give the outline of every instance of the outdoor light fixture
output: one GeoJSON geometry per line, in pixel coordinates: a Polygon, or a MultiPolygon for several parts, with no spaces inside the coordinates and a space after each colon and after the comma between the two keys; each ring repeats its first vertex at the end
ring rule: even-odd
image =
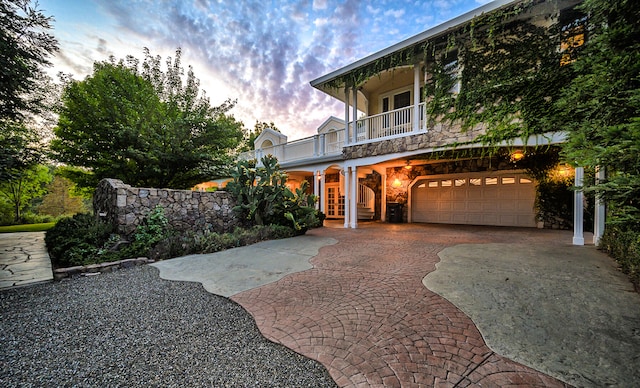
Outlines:
{"type": "Polygon", "coordinates": [[[404,167],[405,169],[410,170],[412,169],[412,167],[410,163],[410,160],[407,160],[407,164],[404,167]]]}
{"type": "Polygon", "coordinates": [[[560,164],[558,167],[558,174],[563,177],[565,177],[569,175],[570,171],[570,167],[565,164],[560,164]]]}
{"type": "Polygon", "coordinates": [[[397,177],[393,182],[391,186],[395,188],[398,188],[402,186],[402,183],[397,177]]]}
{"type": "Polygon", "coordinates": [[[512,151],[510,155],[511,161],[513,162],[517,162],[523,159],[525,155],[524,151],[520,149],[515,149],[517,150],[512,151]]]}

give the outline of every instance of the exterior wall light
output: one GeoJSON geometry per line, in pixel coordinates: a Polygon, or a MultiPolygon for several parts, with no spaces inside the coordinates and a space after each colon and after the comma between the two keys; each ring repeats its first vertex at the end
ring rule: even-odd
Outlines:
{"type": "Polygon", "coordinates": [[[397,177],[393,182],[391,186],[394,188],[398,188],[402,186],[402,183],[397,177]]]}
{"type": "Polygon", "coordinates": [[[522,160],[525,156],[525,155],[524,151],[520,149],[515,149],[517,150],[512,151],[510,155],[511,160],[512,162],[516,162],[522,160]]]}

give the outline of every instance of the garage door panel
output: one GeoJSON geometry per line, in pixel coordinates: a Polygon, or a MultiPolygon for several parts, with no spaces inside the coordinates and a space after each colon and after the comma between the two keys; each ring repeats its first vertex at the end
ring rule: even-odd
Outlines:
{"type": "Polygon", "coordinates": [[[460,174],[425,179],[417,183],[412,190],[412,221],[419,222],[488,225],[520,226],[535,227],[535,187],[534,182],[523,174],[511,174],[500,176],[482,176],[478,174],[460,174]]]}

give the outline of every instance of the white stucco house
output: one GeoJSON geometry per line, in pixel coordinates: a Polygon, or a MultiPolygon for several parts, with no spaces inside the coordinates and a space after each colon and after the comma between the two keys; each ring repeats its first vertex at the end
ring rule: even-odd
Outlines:
{"type": "MultiPolygon", "coordinates": [[[[581,0],[497,0],[311,81],[311,86],[344,103],[344,117],[329,117],[318,129],[314,136],[289,142],[283,134],[267,129],[255,141],[255,151],[243,154],[242,158],[260,158],[267,154],[275,155],[283,169],[288,172],[290,185],[295,187],[303,180],[309,181],[315,195],[319,197],[319,207],[329,219],[344,220],[344,228],[357,228],[359,221],[372,219],[387,222],[412,222],[530,227],[541,227],[536,215],[536,181],[513,162],[526,157],[526,150],[542,146],[554,147],[566,138],[561,129],[525,139],[515,138],[503,143],[503,158],[482,156],[472,152],[453,158],[446,158],[446,150],[481,149],[484,145],[473,143],[474,137],[486,129],[480,126],[478,130],[462,131],[459,126],[442,123],[426,115],[426,102],[429,98],[422,89],[430,78],[430,56],[406,56],[406,52],[417,52],[431,42],[435,56],[438,51],[449,49],[441,42],[450,32],[468,33],[470,25],[479,17],[518,8],[525,9],[505,19],[505,23],[515,21],[537,24],[552,23],[579,4],[581,0]],[[360,77],[365,69],[377,68],[375,76],[360,77]]],[[[581,191],[575,191],[573,244],[583,244],[583,201],[581,191]]],[[[594,239],[600,238],[604,227],[604,207],[596,203],[594,239]]],[[[559,165],[560,174],[574,174],[577,186],[582,182],[583,169],[559,165]]],[[[458,82],[452,87],[458,91],[461,86],[458,82]]],[[[452,55],[452,64],[457,60],[456,55],[452,55]]],[[[465,71],[456,65],[456,72],[465,71]]],[[[579,45],[585,41],[582,34],[579,45]]]]}

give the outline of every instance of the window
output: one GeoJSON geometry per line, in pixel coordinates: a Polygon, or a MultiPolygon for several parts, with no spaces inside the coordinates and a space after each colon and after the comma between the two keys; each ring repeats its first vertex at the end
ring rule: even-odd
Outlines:
{"type": "Polygon", "coordinates": [[[466,181],[466,179],[456,179],[454,183],[455,185],[455,187],[461,187],[465,185],[466,181]]]}
{"type": "Polygon", "coordinates": [[[485,185],[497,185],[498,183],[498,178],[492,177],[488,177],[486,178],[485,179],[485,185]]]}
{"type": "Polygon", "coordinates": [[[502,179],[502,183],[503,185],[514,184],[516,183],[516,181],[515,177],[503,177],[502,179]]]}
{"type": "Polygon", "coordinates": [[[452,180],[448,179],[450,180],[442,180],[441,183],[441,187],[451,187],[452,185],[452,180]]]}
{"type": "Polygon", "coordinates": [[[408,91],[394,95],[394,110],[410,106],[411,104],[411,94],[410,91],[408,91]]]}
{"type": "Polygon", "coordinates": [[[382,112],[387,112],[391,110],[400,109],[411,105],[411,90],[406,90],[406,91],[399,93],[394,94],[390,96],[384,96],[381,102],[382,112]]]}
{"type": "Polygon", "coordinates": [[[520,184],[531,184],[532,182],[532,180],[527,178],[520,178],[519,181],[520,184]]]}
{"type": "Polygon", "coordinates": [[[482,182],[483,181],[479,178],[470,178],[469,180],[469,184],[472,186],[481,186],[482,182]]]}
{"type": "Polygon", "coordinates": [[[560,16],[560,22],[563,26],[561,30],[561,34],[560,52],[561,52],[560,67],[574,62],[577,58],[579,50],[584,44],[586,40],[586,34],[587,30],[586,26],[587,22],[587,16],[574,9],[568,9],[570,10],[563,11],[560,16]]]}
{"type": "Polygon", "coordinates": [[[430,188],[434,188],[438,187],[438,181],[429,181],[428,183],[428,187],[430,188]]]}

